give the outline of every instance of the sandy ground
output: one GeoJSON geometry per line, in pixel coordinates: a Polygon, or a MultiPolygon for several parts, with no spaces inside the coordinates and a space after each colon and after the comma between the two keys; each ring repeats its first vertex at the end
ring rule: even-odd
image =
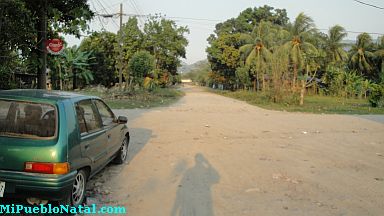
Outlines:
{"type": "Polygon", "coordinates": [[[264,110],[239,101],[205,92],[196,87],[185,87],[186,96],[170,107],[145,110],[118,110],[117,113],[128,116],[131,133],[130,151],[128,163],[121,166],[109,165],[89,183],[89,202],[125,206],[129,215],[139,216],[166,215],[184,215],[188,216],[237,215],[322,215],[384,215],[384,124],[379,121],[373,121],[368,118],[356,116],[303,114],[264,110]]]}

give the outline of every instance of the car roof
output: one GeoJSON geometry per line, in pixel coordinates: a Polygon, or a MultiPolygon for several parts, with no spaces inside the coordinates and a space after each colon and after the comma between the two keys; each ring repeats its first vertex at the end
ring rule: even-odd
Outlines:
{"type": "Polygon", "coordinates": [[[12,90],[1,90],[0,93],[0,98],[15,99],[21,100],[36,101],[36,102],[41,101],[48,101],[56,103],[60,101],[69,100],[74,100],[72,99],[78,100],[90,98],[97,98],[99,97],[92,96],[88,96],[75,93],[71,92],[61,91],[56,91],[37,89],[16,89],[12,90]]]}

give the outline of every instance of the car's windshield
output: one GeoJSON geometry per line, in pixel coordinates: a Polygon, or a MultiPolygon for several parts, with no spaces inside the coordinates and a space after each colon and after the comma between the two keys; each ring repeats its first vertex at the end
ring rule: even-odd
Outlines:
{"type": "Polygon", "coordinates": [[[36,137],[52,137],[55,135],[56,127],[56,111],[54,106],[46,104],[36,103],[32,103],[17,101],[0,100],[0,136],[13,136],[36,137]]]}

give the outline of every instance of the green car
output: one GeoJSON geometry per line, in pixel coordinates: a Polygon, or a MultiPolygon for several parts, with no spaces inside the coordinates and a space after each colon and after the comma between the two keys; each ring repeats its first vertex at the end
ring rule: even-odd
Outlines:
{"type": "Polygon", "coordinates": [[[0,91],[0,198],[24,198],[31,204],[44,204],[50,201],[57,201],[61,204],[75,206],[81,205],[84,201],[86,184],[89,179],[111,161],[121,164],[126,160],[128,153],[128,146],[130,138],[126,117],[121,116],[117,118],[111,110],[100,98],[59,91],[34,90],[14,90],[0,91]]]}

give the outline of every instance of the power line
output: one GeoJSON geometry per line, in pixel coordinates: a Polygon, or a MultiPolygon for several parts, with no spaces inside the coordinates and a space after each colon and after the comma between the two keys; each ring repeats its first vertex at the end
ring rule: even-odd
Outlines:
{"type": "MultiPolygon", "coordinates": [[[[105,12],[105,13],[109,14],[105,7],[104,8],[103,4],[98,0],[95,1],[102,7],[105,12]]],[[[119,26],[113,18],[112,21],[116,26],[118,29],[119,27],[119,26]]]]}
{"type": "MultiPolygon", "coordinates": [[[[133,8],[137,14],[143,14],[142,12],[138,7],[135,1],[133,0],[131,0],[129,1],[133,8]]],[[[138,17],[139,19],[140,24],[143,25],[145,24],[143,23],[145,23],[141,17],[138,17]]]]}
{"type": "MultiPolygon", "coordinates": [[[[172,16],[166,16],[163,18],[174,20],[172,21],[179,22],[184,22],[188,23],[188,21],[192,21],[198,22],[201,27],[211,27],[213,21],[215,23],[222,22],[222,20],[213,19],[201,18],[182,17],[172,16]],[[202,22],[207,22],[205,23],[200,23],[202,22]]],[[[145,17],[150,17],[153,15],[147,14],[140,14],[138,13],[134,14],[128,13],[124,13],[121,15],[125,16],[142,18],[145,17]]],[[[373,32],[369,32],[346,30],[345,32],[349,33],[358,34],[367,33],[373,35],[380,35],[380,36],[384,35],[384,33],[373,32]]],[[[115,16],[120,15],[117,13],[115,14],[96,14],[96,15],[105,17],[108,16],[115,16]]],[[[330,29],[326,29],[322,28],[324,29],[317,29],[323,31],[327,31],[330,29]]],[[[196,24],[198,23],[193,23],[191,22],[191,24],[196,24]]]]}
{"type": "MultiPolygon", "coordinates": [[[[107,9],[109,9],[116,6],[120,4],[121,3],[115,3],[117,4],[109,5],[106,7],[104,8],[107,9]]],[[[99,9],[101,10],[96,11],[95,9],[96,14],[97,13],[105,9],[99,9]]]]}
{"type": "Polygon", "coordinates": [[[361,1],[357,0],[352,0],[358,3],[372,7],[379,9],[384,10],[384,8],[382,7],[381,7],[371,4],[361,1]]]}
{"type": "MultiPolygon", "coordinates": [[[[101,25],[103,30],[105,30],[104,24],[103,23],[99,15],[98,18],[98,19],[101,25]]],[[[91,2],[94,9],[96,12],[96,8],[93,2],[91,2]]]]}
{"type": "MultiPolygon", "coordinates": [[[[346,31],[344,32],[356,34],[360,34],[365,33],[373,35],[384,35],[384,33],[370,32],[353,31],[344,30],[346,31]]],[[[319,29],[317,30],[323,31],[327,31],[330,29],[319,29]]]]}
{"type": "Polygon", "coordinates": [[[201,21],[216,22],[222,22],[222,20],[207,19],[203,18],[197,18],[181,17],[168,17],[166,18],[177,19],[191,20],[194,21],[201,21]]]}
{"type": "MultiPolygon", "coordinates": [[[[220,22],[222,22],[222,20],[209,19],[201,18],[197,18],[183,17],[167,16],[164,17],[166,18],[179,20],[183,20],[198,21],[215,22],[215,23],[220,22]]],[[[153,15],[147,14],[149,15],[145,14],[127,14],[125,13],[122,15],[126,16],[143,17],[150,17],[153,15]]]]}

